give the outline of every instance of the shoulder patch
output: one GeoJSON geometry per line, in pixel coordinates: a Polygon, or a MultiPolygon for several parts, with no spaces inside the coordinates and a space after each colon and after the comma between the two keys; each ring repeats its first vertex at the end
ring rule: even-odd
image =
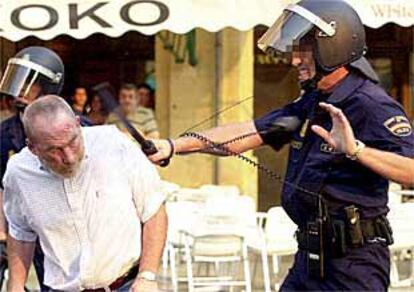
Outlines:
{"type": "Polygon", "coordinates": [[[394,116],[384,122],[384,126],[394,135],[396,136],[403,137],[408,136],[412,134],[412,127],[408,119],[404,116],[394,116]]]}

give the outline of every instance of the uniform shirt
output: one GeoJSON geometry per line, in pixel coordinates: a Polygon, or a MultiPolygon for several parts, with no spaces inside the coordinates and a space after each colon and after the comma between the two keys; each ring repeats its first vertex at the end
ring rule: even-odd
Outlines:
{"type": "Polygon", "coordinates": [[[17,114],[4,121],[0,125],[0,173],[1,177],[0,182],[1,190],[3,187],[1,180],[3,177],[6,170],[6,166],[8,161],[11,156],[18,152],[25,147],[26,143],[26,138],[21,120],[18,114],[17,114]]]}
{"type": "Polygon", "coordinates": [[[9,118],[14,114],[11,110],[5,109],[7,110],[0,110],[0,123],[9,118]]]}
{"type": "Polygon", "coordinates": [[[45,284],[54,289],[68,291],[76,291],[107,286],[130,269],[139,260],[141,249],[141,223],[146,221],[157,212],[165,198],[157,171],[137,146],[113,126],[99,126],[82,129],[85,145],[85,155],[78,172],[73,178],[63,179],[53,174],[26,148],[11,158],[4,179],[4,209],[9,225],[9,234],[17,240],[33,242],[38,237],[45,256],[45,284]]]}
{"type": "MultiPolygon", "coordinates": [[[[126,117],[127,119],[135,129],[141,133],[146,136],[147,135],[158,130],[157,122],[156,122],[153,111],[150,109],[140,106],[137,110],[126,117]]],[[[121,131],[126,132],[126,128],[118,118],[115,114],[110,114],[107,121],[107,124],[113,124],[117,126],[121,131]]]]}
{"type": "MultiPolygon", "coordinates": [[[[387,213],[388,189],[388,180],[375,173],[358,162],[350,160],[343,154],[337,153],[320,137],[310,129],[312,124],[317,124],[329,130],[332,126],[332,121],[328,113],[324,112],[317,106],[320,101],[328,102],[341,109],[348,118],[357,138],[370,147],[399,154],[408,157],[414,157],[414,137],[412,128],[400,104],[386,94],[382,88],[368,80],[354,73],[350,73],[341,83],[336,86],[331,94],[324,95],[317,91],[306,94],[299,100],[281,109],[274,111],[255,121],[256,128],[259,132],[269,130],[276,118],[284,116],[298,116],[302,122],[302,126],[294,134],[290,141],[289,161],[285,178],[288,181],[313,192],[322,192],[331,204],[331,210],[334,215],[340,216],[342,207],[353,204],[360,208],[362,218],[370,218],[387,213]]],[[[315,213],[309,210],[316,210],[315,198],[285,184],[282,193],[282,204],[292,219],[301,227],[315,213]]],[[[279,150],[286,141],[277,141],[272,139],[272,135],[261,134],[264,142],[279,150]]]]}
{"type": "MultiPolygon", "coordinates": [[[[0,185],[0,189],[3,189],[2,181],[6,168],[7,163],[11,156],[18,152],[26,146],[26,134],[25,136],[23,125],[20,118],[19,113],[7,119],[0,124],[0,185]]],[[[91,126],[91,122],[87,119],[80,115],[80,122],[82,126],[91,126]]]]}

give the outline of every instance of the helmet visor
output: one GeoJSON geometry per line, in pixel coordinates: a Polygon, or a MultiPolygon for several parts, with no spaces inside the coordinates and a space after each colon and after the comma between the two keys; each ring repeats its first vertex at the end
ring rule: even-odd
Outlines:
{"type": "Polygon", "coordinates": [[[292,53],[294,46],[298,46],[301,38],[314,28],[314,24],[303,17],[291,11],[285,10],[275,23],[272,25],[258,41],[258,47],[267,54],[274,56],[282,55],[288,53],[292,53]]]}
{"type": "Polygon", "coordinates": [[[9,60],[8,65],[0,81],[0,94],[15,97],[26,97],[29,95],[39,95],[41,92],[41,86],[42,80],[47,79],[51,83],[59,83],[61,78],[61,74],[56,74],[49,70],[35,63],[22,59],[13,58],[9,60]]]}

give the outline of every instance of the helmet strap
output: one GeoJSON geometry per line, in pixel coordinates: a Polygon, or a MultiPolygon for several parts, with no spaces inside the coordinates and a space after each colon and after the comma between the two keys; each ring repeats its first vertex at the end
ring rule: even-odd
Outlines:
{"type": "Polygon", "coordinates": [[[321,74],[317,69],[315,76],[312,78],[299,83],[301,84],[300,85],[301,89],[305,91],[306,92],[310,92],[317,89],[317,86],[318,82],[326,75],[321,74]]]}

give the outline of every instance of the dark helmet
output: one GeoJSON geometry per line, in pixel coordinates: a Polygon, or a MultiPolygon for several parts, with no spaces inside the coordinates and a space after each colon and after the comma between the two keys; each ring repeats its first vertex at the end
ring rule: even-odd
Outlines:
{"type": "Polygon", "coordinates": [[[365,30],[360,18],[356,12],[350,5],[343,1],[339,0],[303,0],[298,3],[293,5],[289,5],[273,26],[261,37],[258,43],[259,48],[268,54],[275,55],[279,54],[292,53],[293,47],[297,47],[304,38],[311,38],[317,70],[322,71],[319,73],[326,74],[342,66],[347,65],[361,58],[365,54],[366,50],[365,30]]]}
{"type": "Polygon", "coordinates": [[[44,47],[28,47],[18,52],[14,57],[10,59],[2,77],[0,83],[0,94],[15,97],[26,97],[34,85],[39,85],[39,95],[54,94],[58,95],[61,91],[64,83],[64,66],[62,61],[58,55],[53,51],[44,47]]]}

